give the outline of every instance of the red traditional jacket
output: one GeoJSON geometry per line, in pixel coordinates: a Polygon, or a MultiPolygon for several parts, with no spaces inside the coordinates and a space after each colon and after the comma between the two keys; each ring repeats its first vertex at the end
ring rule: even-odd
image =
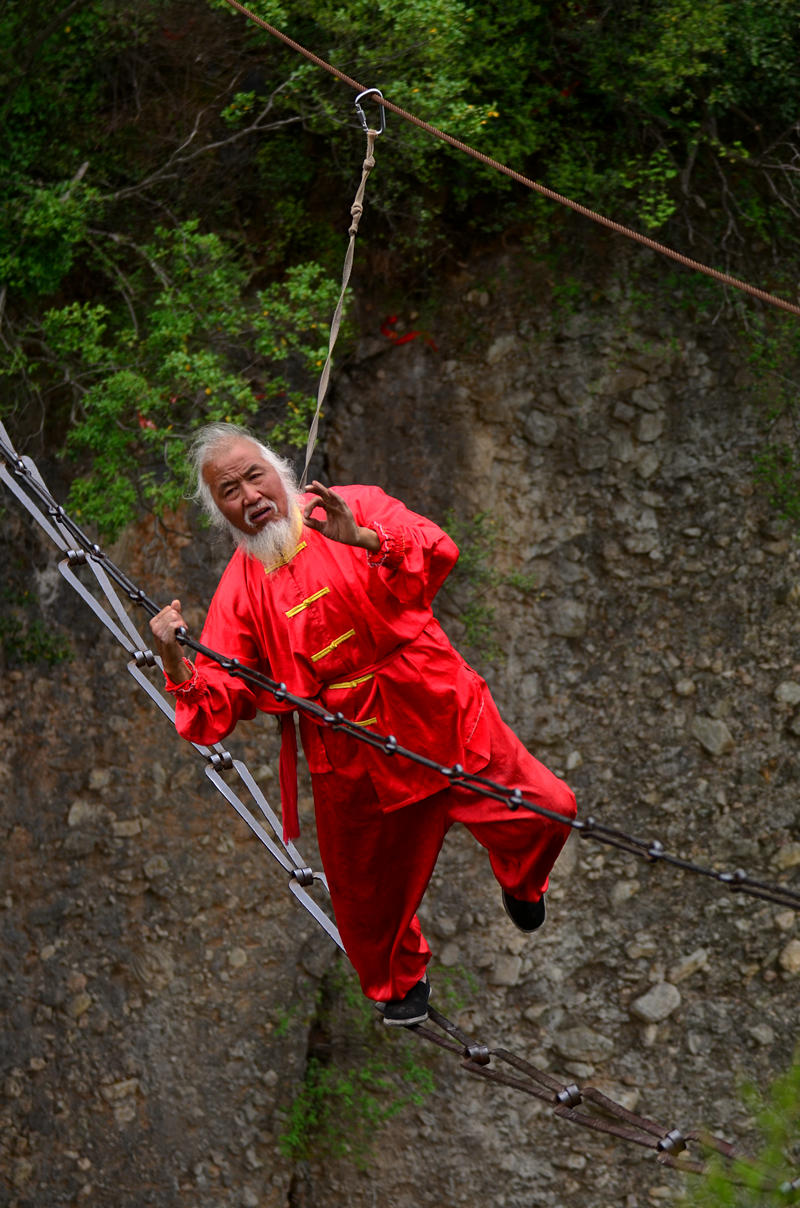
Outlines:
{"type": "MultiPolygon", "coordinates": [[[[487,761],[490,741],[481,724],[485,683],[450,644],[431,610],[432,599],[458,558],[457,547],[441,529],[374,486],[334,487],[348,503],[358,524],[376,530],[382,542],[378,554],[333,541],[304,526],[297,548],[284,562],[268,567],[239,549],[233,556],[214,595],[201,638],[203,644],[285,683],[290,693],[309,698],[376,732],[395,735],[400,745],[446,764],[463,763],[466,749],[487,761]]],[[[167,684],[176,697],[176,726],[183,737],[206,746],[225,737],[241,719],[253,719],[257,710],[284,714],[281,780],[285,836],[293,839],[298,834],[296,796],[296,751],[291,706],[276,701],[272,694],[228,675],[217,664],[198,653],[193,678],[182,685],[167,684]]],[[[397,809],[445,788],[441,774],[401,758],[389,757],[346,734],[319,724],[300,711],[300,734],[312,779],[333,772],[368,772],[383,810],[397,809]]]]}

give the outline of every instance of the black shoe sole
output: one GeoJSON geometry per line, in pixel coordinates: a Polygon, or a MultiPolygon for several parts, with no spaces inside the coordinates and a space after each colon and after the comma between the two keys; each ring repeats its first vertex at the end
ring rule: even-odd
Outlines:
{"type": "Polygon", "coordinates": [[[510,896],[504,890],[502,893],[502,901],[504,909],[507,915],[517,929],[526,934],[531,934],[538,929],[544,924],[546,917],[546,911],[544,898],[544,894],[538,903],[522,903],[525,905],[541,905],[541,918],[532,926],[525,926],[515,917],[513,912],[514,908],[509,902],[510,896]]]}
{"type": "Polygon", "coordinates": [[[425,1012],[409,1019],[399,1019],[387,1018],[384,1013],[383,1022],[385,1026],[406,1027],[414,1026],[424,1022],[428,1019],[428,1012],[426,1009],[425,1012]]]}

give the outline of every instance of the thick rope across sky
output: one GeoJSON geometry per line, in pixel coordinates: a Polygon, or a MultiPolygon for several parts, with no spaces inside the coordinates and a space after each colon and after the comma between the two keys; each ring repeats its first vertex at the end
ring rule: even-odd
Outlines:
{"type": "MultiPolygon", "coordinates": [[[[456,149],[520,184],[600,225],[682,265],[716,280],[722,284],[746,293],[773,307],[800,316],[800,306],[722,271],[709,266],[595,211],[531,179],[430,124],[379,94],[373,97],[376,103],[456,149]]],[[[367,86],[357,81],[270,24],[236,0],[225,0],[230,6],[289,47],[360,93],[379,86],[379,81],[367,86]]]]}

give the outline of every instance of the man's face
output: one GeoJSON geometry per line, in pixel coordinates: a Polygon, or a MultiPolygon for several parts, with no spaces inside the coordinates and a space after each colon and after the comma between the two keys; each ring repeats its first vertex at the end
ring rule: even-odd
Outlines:
{"type": "Polygon", "coordinates": [[[204,468],[203,476],[221,513],[234,528],[249,536],[262,532],[271,524],[287,518],[289,509],[287,495],[279,474],[265,459],[256,445],[246,439],[238,439],[222,449],[204,468]]]}

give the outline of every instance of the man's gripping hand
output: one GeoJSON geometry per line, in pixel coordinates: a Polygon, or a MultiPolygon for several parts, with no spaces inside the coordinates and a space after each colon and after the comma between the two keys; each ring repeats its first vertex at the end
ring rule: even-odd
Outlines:
{"type": "Polygon", "coordinates": [[[182,616],[180,600],[175,599],[150,620],[150,626],[157,651],[161,657],[165,672],[173,683],[183,683],[191,677],[191,670],[186,663],[176,636],[179,630],[186,630],[186,625],[182,616]]]}
{"type": "Polygon", "coordinates": [[[378,552],[380,545],[380,538],[374,530],[357,524],[350,508],[344,499],[331,490],[315,480],[306,490],[317,497],[306,504],[303,510],[303,521],[307,526],[316,530],[331,540],[367,549],[374,553],[378,552]],[[316,508],[322,508],[325,512],[325,519],[316,518],[312,514],[316,508]]]}

